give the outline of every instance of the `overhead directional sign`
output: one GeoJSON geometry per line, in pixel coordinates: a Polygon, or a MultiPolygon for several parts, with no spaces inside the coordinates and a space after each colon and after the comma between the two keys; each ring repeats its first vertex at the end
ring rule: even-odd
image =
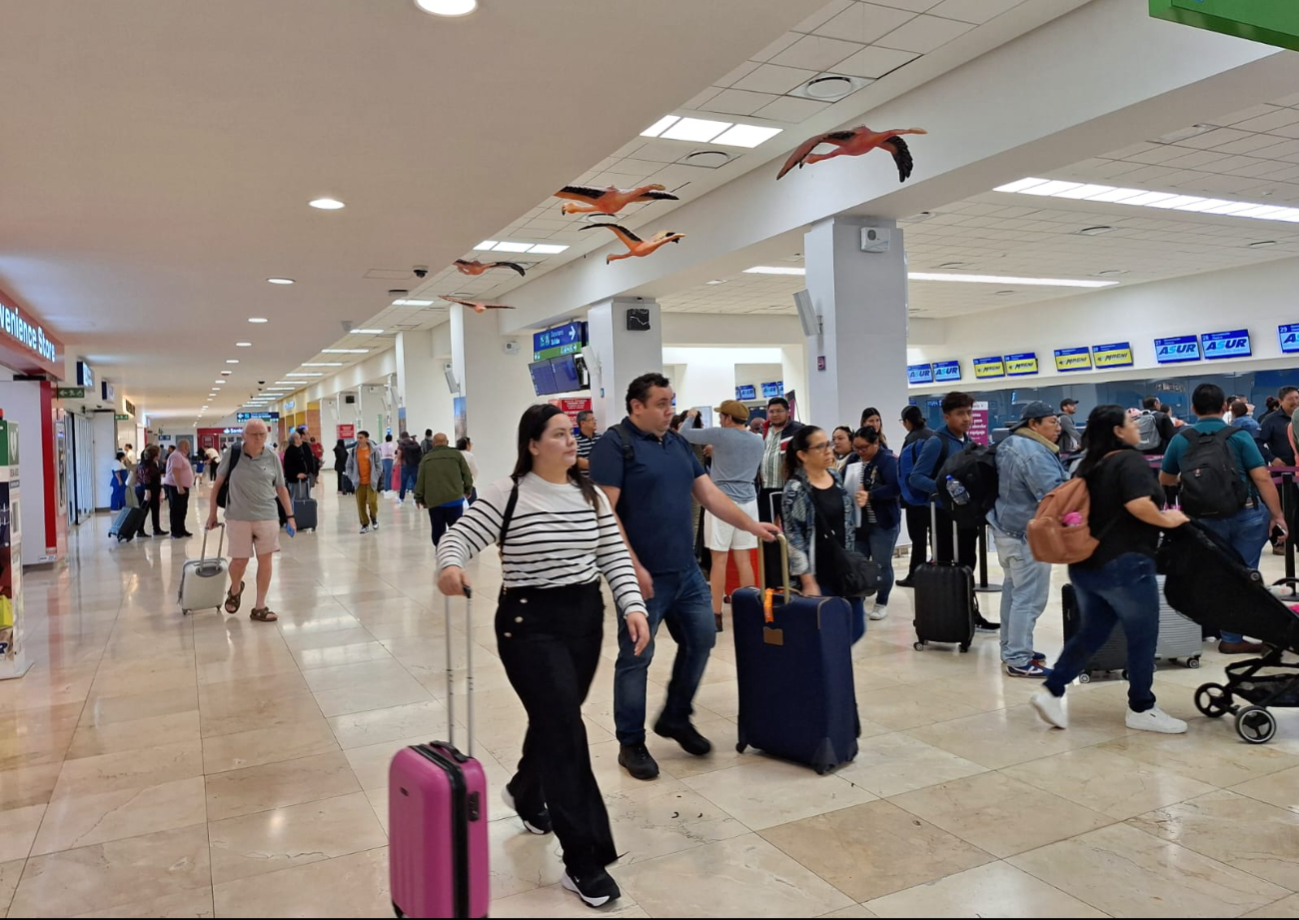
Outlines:
{"type": "Polygon", "coordinates": [[[1149,9],[1152,17],[1299,52],[1299,4],[1291,0],[1150,0],[1149,9]]]}

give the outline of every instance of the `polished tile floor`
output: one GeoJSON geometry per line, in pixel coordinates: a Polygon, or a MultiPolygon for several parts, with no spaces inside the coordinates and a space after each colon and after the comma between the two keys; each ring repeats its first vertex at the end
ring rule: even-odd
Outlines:
{"type": "MultiPolygon", "coordinates": [[[[321,497],[321,529],[286,542],[270,599],[281,620],[273,626],[208,610],[183,618],[175,601],[181,559],[198,553],[198,540],[111,541],[104,516],[78,528],[67,567],[25,575],[27,650],[38,663],[24,679],[0,684],[0,910],[11,916],[388,916],[386,766],[397,748],[446,733],[445,635],[424,514],[384,501],[379,532],[359,536],[353,506],[327,490],[321,497]]],[[[619,771],[611,717],[613,636],[585,713],[593,758],[624,857],[612,870],[625,894],[613,912],[626,917],[1299,916],[1299,712],[1281,711],[1278,739],[1264,747],[1245,746],[1227,721],[1199,719],[1191,701],[1194,687],[1220,673],[1221,660],[1208,644],[1202,668],[1161,667],[1157,691],[1164,708],[1192,722],[1186,737],[1136,735],[1123,726],[1124,684],[1102,680],[1070,690],[1071,730],[1048,730],[1026,705],[1035,685],[1002,676],[995,637],[980,637],[973,652],[912,651],[910,592],[898,590],[890,615],[854,650],[864,742],[857,761],[829,776],[734,749],[737,696],[730,634],[722,636],[697,701],[699,726],[717,745],[711,758],[693,759],[656,737],[650,743],[664,770],[658,782],[638,783],[619,771]]],[[[492,914],[497,917],[584,916],[588,910],[561,888],[555,839],[531,837],[492,797],[492,914]]],[[[473,622],[479,755],[498,788],[515,759],[525,720],[494,653],[490,605],[483,602],[473,622]]],[[[1042,620],[1037,646],[1053,656],[1060,648],[1059,609],[1054,603],[1042,620]]],[[[652,672],[651,705],[662,697],[672,652],[667,634],[652,672]]],[[[456,605],[452,636],[458,677],[464,690],[464,606],[456,605]]],[[[493,558],[474,572],[485,599],[499,581],[493,558]]]]}

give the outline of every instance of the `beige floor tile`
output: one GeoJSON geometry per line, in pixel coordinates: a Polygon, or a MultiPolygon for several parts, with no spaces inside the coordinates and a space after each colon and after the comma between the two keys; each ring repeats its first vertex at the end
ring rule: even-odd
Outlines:
{"type": "Polygon", "coordinates": [[[294,652],[312,649],[333,648],[370,642],[374,640],[373,636],[360,625],[348,628],[333,630],[305,630],[288,632],[284,635],[285,643],[294,652]]]}
{"type": "Polygon", "coordinates": [[[287,726],[320,718],[321,712],[314,696],[308,690],[276,696],[255,696],[250,694],[239,696],[224,695],[200,700],[201,730],[204,738],[253,730],[287,726]]]}
{"type": "Polygon", "coordinates": [[[641,788],[606,796],[606,804],[618,852],[624,854],[618,865],[628,865],[709,843],[749,834],[750,829],[703,796],[673,783],[642,783],[641,788]]]}
{"type": "Polygon", "coordinates": [[[1292,889],[1299,885],[1299,809],[1288,811],[1223,789],[1134,818],[1128,822],[1132,826],[1279,885],[1292,889]]]}
{"type": "Polygon", "coordinates": [[[876,916],[893,918],[982,917],[1034,918],[1045,917],[1099,918],[1107,915],[1004,862],[996,862],[949,875],[938,880],[871,901],[867,905],[876,916]]]}
{"type": "Polygon", "coordinates": [[[118,722],[132,721],[198,710],[198,691],[185,689],[167,694],[145,693],[119,697],[103,698],[92,696],[87,700],[79,723],[81,727],[105,725],[118,722]]]}
{"type": "Polygon", "coordinates": [[[333,752],[287,761],[272,763],[210,775],[207,779],[207,817],[210,822],[280,807],[304,803],[360,791],[360,786],[341,752],[333,752]]]}
{"type": "Polygon", "coordinates": [[[58,798],[141,788],[148,785],[201,776],[203,772],[201,744],[197,740],[70,760],[64,763],[54,794],[58,798]]]}
{"type": "Polygon", "coordinates": [[[812,917],[852,905],[850,899],[757,835],[746,835],[617,869],[616,876],[621,888],[653,917],[741,916],[746,917],[812,917]]]}
{"type": "Polygon", "coordinates": [[[771,828],[761,833],[763,837],[856,901],[863,901],[941,878],[947,874],[991,862],[993,856],[924,821],[920,820],[889,802],[877,801],[771,828]]]}
{"type": "Polygon", "coordinates": [[[1290,811],[1299,815],[1299,766],[1280,772],[1248,781],[1233,787],[1233,791],[1290,811]]]}
{"type": "Polygon", "coordinates": [[[110,722],[100,725],[84,725],[76,731],[66,755],[68,759],[74,759],[199,740],[199,714],[195,709],[181,712],[121,722],[110,722]]]}
{"type": "Polygon", "coordinates": [[[1112,719],[1086,723],[1071,721],[1069,730],[1063,731],[1051,728],[1041,721],[1030,707],[1026,705],[1004,710],[997,710],[942,723],[909,730],[909,735],[991,769],[995,769],[1100,743],[1128,733],[1121,714],[1112,719]]]}
{"type": "Polygon", "coordinates": [[[559,883],[564,872],[560,846],[553,835],[541,836],[528,833],[516,819],[492,820],[488,829],[490,854],[489,858],[491,894],[493,899],[501,899],[559,883]]]}
{"type": "Polygon", "coordinates": [[[0,737],[0,771],[16,769],[22,767],[58,762],[63,758],[72,739],[74,729],[70,728],[48,733],[27,731],[25,726],[10,734],[0,737]]]}
{"type": "Polygon", "coordinates": [[[104,664],[100,669],[92,686],[92,693],[103,697],[126,696],[144,693],[167,693],[196,686],[197,680],[195,668],[184,659],[184,663],[177,665],[169,658],[162,658],[156,661],[123,665],[104,664]]]}
{"type": "Polygon", "coordinates": [[[1299,918],[1299,895],[1293,895],[1260,909],[1240,915],[1245,918],[1299,918]]]}
{"type": "Polygon", "coordinates": [[[438,702],[430,701],[407,704],[334,717],[327,720],[344,750],[426,734],[428,740],[447,731],[447,712],[438,702]]]}
{"type": "Polygon", "coordinates": [[[35,805],[42,805],[48,802],[53,792],[62,768],[59,762],[27,766],[0,772],[0,800],[6,807],[15,809],[35,805]]]}
{"type": "Polygon", "coordinates": [[[853,905],[853,906],[845,908],[822,915],[822,918],[844,918],[844,920],[854,920],[854,918],[874,918],[879,916],[861,905],[853,905]]]}
{"type": "Polygon", "coordinates": [[[894,797],[890,801],[923,819],[1001,858],[1101,827],[1113,822],[1111,818],[999,773],[984,773],[894,797]]]}
{"type": "Polygon", "coordinates": [[[207,829],[203,824],[94,845],[29,859],[10,908],[11,916],[56,917],[107,909],[199,889],[206,889],[210,882],[207,829]]]}
{"type": "MultiPolygon", "coordinates": [[[[593,915],[592,910],[578,899],[576,895],[564,889],[559,885],[552,885],[492,901],[489,914],[495,918],[535,918],[539,917],[560,918],[586,918],[593,915]]],[[[629,897],[624,890],[623,896],[616,902],[600,909],[598,915],[618,917],[622,920],[634,920],[651,917],[629,897]]]]}
{"type": "Polygon", "coordinates": [[[755,762],[692,777],[682,782],[752,829],[758,830],[871,801],[877,797],[866,790],[836,775],[819,776],[809,768],[771,759],[763,758],[755,762]]]}
{"type": "Polygon", "coordinates": [[[1283,889],[1171,843],[1163,841],[1127,825],[1115,825],[1010,858],[1009,863],[1112,916],[1161,917],[1211,917],[1232,916],[1270,904],[1288,893],[1283,889]]]}
{"type": "Polygon", "coordinates": [[[1004,774],[1116,819],[1121,820],[1213,791],[1214,787],[1169,770],[1096,748],[1085,748],[1002,769],[1004,774]]]}
{"type": "Polygon", "coordinates": [[[389,660],[393,658],[388,649],[377,641],[368,641],[344,645],[302,649],[292,652],[293,658],[299,668],[305,670],[316,668],[359,663],[378,660],[389,660]]]}
{"type": "Polygon", "coordinates": [[[204,772],[210,774],[337,751],[338,745],[331,729],[323,717],[317,714],[314,718],[306,718],[287,725],[256,729],[203,739],[204,772]]]}
{"type": "Polygon", "coordinates": [[[892,733],[860,739],[858,754],[854,761],[838,769],[835,774],[883,798],[987,771],[984,767],[901,733],[892,733]]]}
{"type": "Polygon", "coordinates": [[[302,676],[309,688],[314,692],[318,692],[364,685],[409,675],[408,671],[396,659],[388,658],[380,660],[310,669],[302,672],[302,676]]]}
{"type": "Polygon", "coordinates": [[[25,859],[29,854],[46,809],[45,804],[36,804],[8,810],[0,811],[0,862],[25,859]]]}
{"type": "Polygon", "coordinates": [[[400,676],[370,683],[316,692],[315,697],[324,716],[331,717],[432,700],[432,694],[407,673],[400,676]]]}
{"type": "Polygon", "coordinates": [[[870,691],[859,696],[858,707],[862,718],[877,723],[895,731],[905,730],[975,715],[978,709],[963,702],[960,697],[945,694],[916,685],[909,685],[870,691]]]}
{"type": "Polygon", "coordinates": [[[385,846],[387,838],[365,794],[358,792],[328,799],[285,807],[210,823],[208,828],[211,852],[213,882],[217,884],[385,846]]]}
{"type": "Polygon", "coordinates": [[[25,863],[24,858],[0,864],[0,915],[5,915],[18,885],[25,863]]]}
{"type": "Polygon", "coordinates": [[[387,847],[279,870],[264,875],[214,885],[213,891],[217,917],[392,917],[388,878],[387,847]]]}
{"type": "Polygon", "coordinates": [[[80,794],[62,795],[57,790],[48,807],[31,851],[34,856],[203,823],[206,819],[204,787],[202,775],[132,787],[80,794]]]}
{"type": "Polygon", "coordinates": [[[135,902],[105,910],[84,913],[75,916],[82,918],[198,918],[213,917],[213,906],[212,889],[205,886],[150,900],[135,902]]]}
{"type": "MultiPolygon", "coordinates": [[[[737,728],[735,722],[718,717],[711,720],[694,722],[696,729],[713,743],[713,750],[709,755],[699,757],[686,753],[677,742],[659,737],[650,732],[646,740],[647,746],[659,765],[662,772],[679,779],[728,768],[753,760],[756,755],[752,750],[742,754],[736,751],[737,728]]],[[[615,760],[619,749],[615,740],[612,751],[615,760]]]]}
{"type": "Polygon", "coordinates": [[[1267,745],[1248,745],[1239,741],[1231,725],[1225,720],[1198,719],[1188,723],[1188,732],[1183,735],[1165,735],[1147,732],[1136,733],[1104,743],[1100,747],[1127,757],[1156,765],[1218,787],[1234,786],[1250,780],[1287,770],[1299,766],[1299,758],[1267,745]]]}

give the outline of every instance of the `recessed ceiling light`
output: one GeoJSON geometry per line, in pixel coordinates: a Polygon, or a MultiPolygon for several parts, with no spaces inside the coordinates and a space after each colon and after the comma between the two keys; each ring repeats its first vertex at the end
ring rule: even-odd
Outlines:
{"type": "Polygon", "coordinates": [[[217,380],[213,382],[216,385],[223,385],[227,382],[223,380],[217,380]]]}
{"type": "Polygon", "coordinates": [[[1111,270],[1102,270],[1094,274],[1101,277],[1127,274],[1126,270],[1109,269],[1111,270]]]}
{"type": "Polygon", "coordinates": [[[1090,288],[1098,288],[1116,285],[1116,281],[1095,281],[1071,279],[1028,278],[1007,276],[947,274],[917,272],[907,274],[911,281],[1011,284],[1029,286],[1052,286],[1090,288]]]}
{"type": "Polygon", "coordinates": [[[755,266],[744,270],[745,273],[780,275],[805,275],[806,271],[805,268],[799,267],[769,266],[755,266]]]}
{"type": "Polygon", "coordinates": [[[313,367],[339,367],[344,366],[342,362],[308,362],[303,364],[300,366],[313,367]]]}
{"type": "Polygon", "coordinates": [[[495,251],[502,252],[522,253],[527,252],[535,245],[531,243],[507,242],[499,242],[495,248],[495,251]]]}
{"type": "Polygon", "coordinates": [[[703,119],[683,117],[661,134],[662,138],[696,142],[706,142],[711,141],[723,132],[732,127],[732,123],[703,119]]]}
{"type": "Polygon", "coordinates": [[[1190,127],[1169,133],[1155,139],[1154,143],[1172,144],[1216,130],[1218,126],[1201,122],[1190,127]]]}
{"type": "Polygon", "coordinates": [[[498,241],[492,240],[485,240],[473,247],[476,250],[484,250],[491,251],[498,243],[498,241]]]}
{"type": "Polygon", "coordinates": [[[421,307],[434,305],[435,301],[431,300],[409,299],[397,299],[392,301],[392,306],[408,306],[421,307]]]}
{"type": "Polygon", "coordinates": [[[322,349],[322,354],[363,354],[368,353],[370,349],[366,348],[357,348],[355,349],[322,349]]]}
{"type": "Polygon", "coordinates": [[[241,362],[237,359],[227,359],[226,362],[228,364],[237,364],[241,362]]]}
{"type": "Polygon", "coordinates": [[[466,15],[474,11],[478,5],[477,0],[415,0],[416,6],[425,12],[442,17],[458,17],[466,15]]]}
{"type": "Polygon", "coordinates": [[[662,118],[649,128],[641,133],[641,136],[655,138],[660,137],[666,129],[670,127],[679,120],[679,116],[673,115],[669,115],[662,118]]]}
{"type": "Polygon", "coordinates": [[[533,254],[556,254],[561,253],[570,247],[566,245],[554,244],[536,244],[527,251],[533,254]]]}
{"type": "Polygon", "coordinates": [[[1128,188],[1116,188],[1037,178],[1027,178],[998,187],[994,191],[1147,207],[1220,216],[1269,220],[1299,223],[1299,208],[1274,206],[1253,202],[1228,200],[1128,188]]]}
{"type": "Polygon", "coordinates": [[[285,278],[269,278],[266,280],[270,283],[278,285],[291,285],[295,283],[293,279],[285,278]]]}
{"type": "Polygon", "coordinates": [[[351,334],[365,334],[378,335],[384,333],[383,329],[364,329],[355,329],[351,330],[351,334]]]}
{"type": "Polygon", "coordinates": [[[253,343],[249,342],[237,342],[235,347],[251,347],[253,343]]]}
{"type": "Polygon", "coordinates": [[[324,376],[324,374],[320,372],[293,372],[286,374],[286,377],[294,377],[315,378],[324,376]]]}
{"type": "Polygon", "coordinates": [[[831,101],[844,97],[853,91],[857,87],[851,77],[834,74],[828,74],[812,78],[802,88],[802,94],[814,99],[831,101]]]}
{"type": "Polygon", "coordinates": [[[722,145],[749,148],[754,148],[783,132],[783,129],[748,125],[736,125],[720,135],[712,139],[713,143],[722,145]]]}
{"type": "Polygon", "coordinates": [[[344,208],[345,204],[341,201],[333,198],[323,197],[309,201],[309,205],[314,208],[324,210],[336,210],[344,208]]]}
{"type": "Polygon", "coordinates": [[[727,283],[727,279],[713,279],[706,282],[707,285],[719,285],[727,283]]]}
{"type": "Polygon", "coordinates": [[[1117,228],[1110,226],[1093,226],[1078,230],[1079,235],[1097,236],[1112,232],[1117,228]]]}
{"type": "Polygon", "coordinates": [[[266,323],[269,321],[265,318],[257,317],[252,317],[247,320],[251,323],[260,324],[266,323]]]}
{"type": "Polygon", "coordinates": [[[1263,248],[1277,245],[1277,241],[1273,240],[1267,240],[1263,241],[1258,241],[1247,244],[1249,248],[1263,248]]]}

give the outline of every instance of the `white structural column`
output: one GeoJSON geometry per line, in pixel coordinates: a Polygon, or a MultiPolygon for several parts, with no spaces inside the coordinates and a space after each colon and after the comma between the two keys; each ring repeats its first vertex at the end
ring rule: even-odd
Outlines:
{"type": "Polygon", "coordinates": [[[444,432],[453,438],[453,396],[446,381],[445,368],[450,362],[450,356],[438,356],[432,329],[399,333],[396,342],[397,383],[400,403],[405,409],[406,424],[411,433],[419,439],[427,429],[444,432]]]}
{"type": "Polygon", "coordinates": [[[807,339],[806,366],[811,402],[799,416],[829,430],[839,424],[857,425],[863,407],[872,406],[879,408],[890,443],[901,444],[904,432],[898,418],[907,402],[907,262],[901,234],[892,221],[837,217],[815,222],[805,236],[806,286],[822,324],[821,334],[807,339]],[[862,252],[862,229],[869,227],[881,228],[891,234],[888,251],[862,252]]]}
{"type": "Polygon", "coordinates": [[[339,402],[342,398],[341,394],[320,400],[321,439],[326,449],[326,467],[332,468],[333,458],[331,453],[338,437],[337,429],[340,421],[339,410],[339,402]]]}
{"type": "Polygon", "coordinates": [[[644,373],[663,371],[663,333],[660,308],[657,302],[641,298],[614,298],[595,304],[588,312],[588,346],[584,351],[591,378],[591,396],[599,430],[618,423],[625,415],[625,395],[630,382],[644,373]],[[642,328],[638,320],[633,322],[634,328],[628,328],[628,310],[646,310],[648,328],[642,328]]]}
{"type": "MultiPolygon", "coordinates": [[[[451,305],[451,345],[453,372],[466,399],[467,434],[472,439],[481,482],[489,482],[508,475],[514,467],[517,452],[516,441],[520,417],[526,408],[539,400],[535,395],[528,367],[531,360],[530,340],[526,341],[520,336],[501,336],[496,318],[491,315],[478,315],[458,305],[451,305]]],[[[446,433],[454,440],[454,429],[448,428],[446,433]]]]}

